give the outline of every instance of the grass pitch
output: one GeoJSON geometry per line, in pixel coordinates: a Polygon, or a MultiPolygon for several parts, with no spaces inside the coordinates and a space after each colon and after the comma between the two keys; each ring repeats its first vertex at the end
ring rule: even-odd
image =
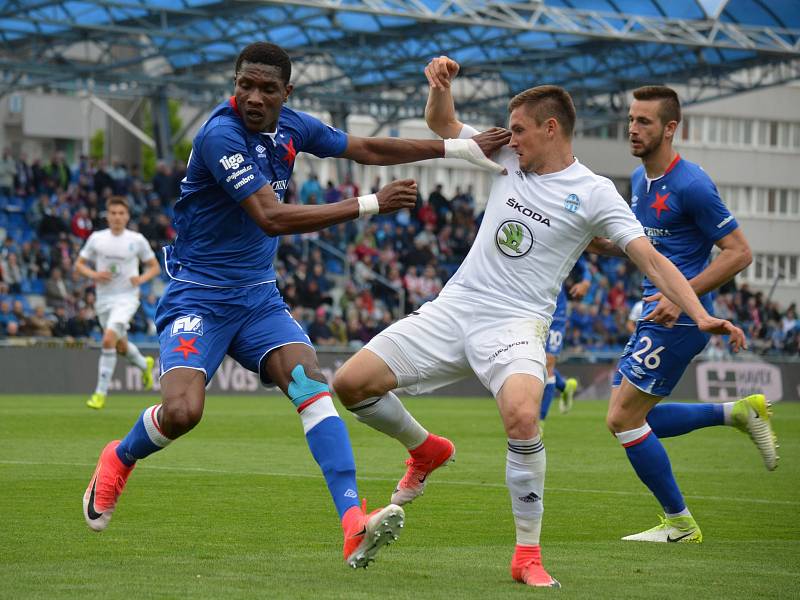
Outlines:
{"type": "MultiPolygon", "coordinates": [[[[80,501],[103,444],[126,433],[140,409],[157,401],[155,396],[109,396],[107,408],[95,413],[84,406],[85,398],[72,396],[0,396],[0,598],[372,598],[407,599],[517,598],[555,594],[562,598],[787,598],[800,596],[800,404],[779,404],[775,409],[782,461],[776,472],[767,473],[748,438],[730,428],[711,428],[666,441],[676,475],[706,538],[702,545],[621,542],[619,537],[657,525],[658,505],[635,476],[619,446],[604,428],[604,402],[578,402],[570,415],[550,414],[545,439],[548,455],[543,546],[546,567],[562,584],[562,590],[537,590],[513,583],[508,572],[515,532],[504,482],[505,438],[493,401],[485,399],[414,398],[405,402],[425,426],[454,440],[458,448],[457,462],[432,476],[425,496],[407,508],[407,524],[399,543],[383,550],[368,571],[348,569],[342,560],[340,526],[323,480],[306,447],[299,420],[289,402],[281,397],[209,397],[203,422],[191,434],[137,466],[108,529],[98,535],[85,527],[80,501]]],[[[374,506],[385,504],[404,467],[405,453],[399,444],[354,421],[346,414],[359,470],[360,493],[374,506]]]]}

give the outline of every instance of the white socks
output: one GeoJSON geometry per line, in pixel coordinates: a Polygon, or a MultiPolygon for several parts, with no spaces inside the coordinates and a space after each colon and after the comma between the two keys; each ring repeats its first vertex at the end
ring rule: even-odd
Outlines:
{"type": "Polygon", "coordinates": [[[511,502],[516,528],[516,541],[518,545],[534,546],[539,545],[543,507],[543,496],[546,465],[546,454],[540,436],[536,435],[533,439],[527,440],[508,439],[508,446],[506,472],[506,482],[511,498],[511,502]]]}
{"type": "Polygon", "coordinates": [[[397,396],[391,391],[378,398],[369,398],[358,404],[348,408],[355,416],[357,420],[400,441],[407,449],[412,450],[421,445],[428,438],[428,431],[421,426],[405,408],[397,396]]]}
{"type": "Polygon", "coordinates": [[[107,395],[110,382],[114,372],[117,360],[117,356],[116,349],[102,349],[98,365],[98,379],[95,393],[107,395]]]}
{"type": "Polygon", "coordinates": [[[128,349],[126,355],[127,360],[141,370],[145,370],[147,368],[147,364],[145,358],[141,353],[136,345],[129,341],[128,340],[127,345],[128,349]]]}
{"type": "Polygon", "coordinates": [[[730,402],[726,402],[722,403],[723,411],[723,420],[724,424],[729,426],[733,424],[732,416],[732,412],[735,401],[730,402]]]}
{"type": "Polygon", "coordinates": [[[326,392],[311,404],[307,406],[299,413],[305,435],[318,424],[325,419],[329,417],[340,417],[334,405],[330,393],[326,392]]]}

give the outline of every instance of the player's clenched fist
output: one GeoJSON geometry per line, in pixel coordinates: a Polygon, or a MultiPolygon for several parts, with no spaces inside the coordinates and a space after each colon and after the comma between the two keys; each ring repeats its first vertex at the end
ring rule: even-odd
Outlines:
{"type": "Polygon", "coordinates": [[[406,208],[411,209],[415,207],[417,199],[417,187],[416,182],[412,179],[406,179],[393,181],[382,188],[376,194],[379,206],[379,214],[391,213],[406,208]]]}
{"type": "Polygon", "coordinates": [[[457,62],[446,56],[441,56],[431,60],[424,70],[425,74],[430,86],[435,89],[440,88],[449,88],[452,81],[456,76],[460,68],[457,62]]]}

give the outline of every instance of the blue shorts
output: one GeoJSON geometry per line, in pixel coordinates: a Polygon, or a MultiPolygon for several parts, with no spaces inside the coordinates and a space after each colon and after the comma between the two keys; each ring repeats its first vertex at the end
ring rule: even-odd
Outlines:
{"type": "Polygon", "coordinates": [[[545,350],[546,354],[557,356],[559,355],[562,349],[565,335],[566,325],[566,318],[562,319],[554,319],[550,327],[548,336],[546,342],[545,350]]]}
{"type": "Polygon", "coordinates": [[[623,375],[636,387],[648,394],[660,397],[668,396],[679,380],[692,359],[704,349],[711,335],[701,332],[696,325],[677,325],[671,328],[647,321],[638,321],[636,329],[630,338],[618,363],[612,386],[620,385],[623,375]]]}
{"type": "MultiPolygon", "coordinates": [[[[292,317],[275,284],[271,283],[239,288],[209,288],[173,280],[169,284],[159,303],[156,314],[156,324],[160,345],[160,370],[162,375],[173,368],[186,367],[203,371],[209,382],[227,354],[247,369],[260,375],[260,362],[272,350],[291,343],[300,343],[312,346],[310,340],[301,327],[292,317]]],[[[264,384],[271,383],[262,377],[264,384]]]]}

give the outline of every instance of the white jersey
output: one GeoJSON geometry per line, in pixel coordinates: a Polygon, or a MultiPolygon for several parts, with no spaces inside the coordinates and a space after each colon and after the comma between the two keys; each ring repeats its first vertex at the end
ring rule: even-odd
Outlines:
{"type": "MultiPolygon", "coordinates": [[[[441,296],[465,295],[503,316],[536,316],[550,323],[559,289],[580,255],[595,236],[606,237],[623,249],[634,239],[645,236],[643,228],[609,179],[597,175],[576,160],[562,171],[540,175],[522,172],[516,152],[506,146],[492,158],[508,169],[508,175],[497,175],[492,185],[483,220],[474,243],[463,263],[442,291],[441,296]]],[[[459,137],[471,137],[479,132],[465,125],[459,137]]]]}
{"type": "Polygon", "coordinates": [[[102,304],[105,299],[122,295],[138,299],[139,289],[131,283],[131,278],[139,275],[139,265],[156,257],[146,239],[140,233],[125,229],[120,235],[114,235],[110,229],[105,229],[100,231],[92,233],[78,255],[85,260],[93,262],[97,271],[109,271],[112,275],[112,280],[107,283],[98,282],[96,286],[98,303],[102,304]]]}

